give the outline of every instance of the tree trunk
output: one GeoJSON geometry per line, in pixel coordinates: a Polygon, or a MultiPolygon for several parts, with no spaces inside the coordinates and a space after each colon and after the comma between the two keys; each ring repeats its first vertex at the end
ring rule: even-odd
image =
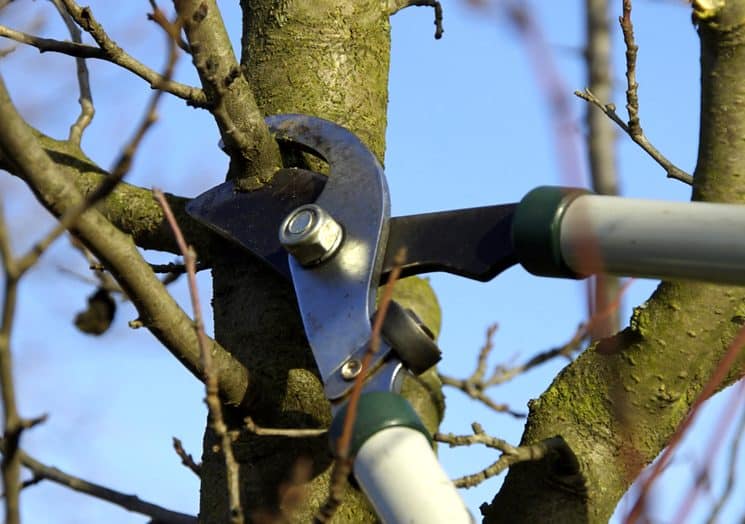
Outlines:
{"type": "MultiPolygon", "coordinates": [[[[357,133],[382,162],[383,158],[390,42],[388,12],[384,1],[324,0],[310,1],[242,0],[244,30],[241,66],[256,96],[258,106],[264,114],[305,113],[333,120],[357,133]]],[[[219,258],[213,267],[215,338],[251,370],[253,386],[249,413],[259,425],[288,428],[328,426],[331,416],[299,318],[292,287],[262,266],[229,254],[219,258]]],[[[240,469],[243,508],[253,519],[282,513],[295,522],[309,522],[328,494],[330,456],[326,438],[296,439],[255,436],[243,432],[234,446],[240,469]],[[283,494],[295,483],[300,464],[310,464],[311,477],[296,508],[283,494]]],[[[200,519],[204,522],[224,522],[228,513],[224,460],[212,431],[205,432],[200,519]]],[[[433,293],[421,279],[409,279],[398,284],[400,300],[413,306],[430,326],[439,327],[439,313],[433,293]]],[[[419,382],[406,385],[429,428],[433,430],[442,416],[441,396],[419,382]]],[[[345,502],[334,519],[339,522],[373,522],[375,517],[358,491],[349,488],[345,502]]],[[[245,413],[229,413],[232,426],[238,428],[245,413]]]]}
{"type": "MultiPolygon", "coordinates": [[[[717,365],[732,338],[745,322],[745,289],[683,282],[661,284],[647,303],[635,310],[629,327],[617,335],[596,343],[558,375],[547,391],[530,404],[530,414],[523,437],[524,444],[561,434],[577,461],[563,459],[521,464],[511,469],[503,486],[490,505],[482,507],[486,523],[551,521],[557,523],[606,522],[630,484],[661,451],[717,365]]],[[[696,12],[701,45],[702,89],[699,151],[693,191],[694,200],[745,203],[745,149],[745,53],[745,0],[727,0],[722,6],[696,12]]],[[[739,379],[745,358],[741,356],[728,380],[739,379]]]]}

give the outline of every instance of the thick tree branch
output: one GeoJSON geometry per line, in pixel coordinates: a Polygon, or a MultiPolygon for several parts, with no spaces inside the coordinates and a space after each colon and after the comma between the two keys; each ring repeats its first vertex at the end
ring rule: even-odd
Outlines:
{"type": "MultiPolygon", "coordinates": [[[[605,522],[634,478],[663,449],[712,375],[744,320],[745,290],[738,288],[682,282],[662,284],[644,306],[636,309],[629,328],[615,336],[596,343],[563,371],[541,397],[530,404],[531,411],[522,440],[524,444],[561,434],[582,465],[580,483],[585,490],[572,489],[577,484],[543,463],[526,463],[511,469],[502,489],[490,506],[484,508],[485,522],[535,522],[538,507],[544,515],[550,510],[554,522],[605,522]]],[[[717,14],[716,25],[700,23],[702,78],[701,137],[693,196],[699,200],[742,203],[745,183],[741,176],[745,155],[741,145],[745,139],[745,106],[741,95],[745,68],[745,28],[737,24],[745,15],[745,0],[730,0],[717,14]]],[[[745,355],[740,354],[726,380],[730,382],[741,376],[745,355]]]]}
{"type": "MultiPolygon", "coordinates": [[[[121,182],[113,190],[98,206],[98,210],[116,227],[131,236],[136,245],[145,249],[153,249],[178,254],[178,247],[164,218],[161,208],[153,198],[151,190],[121,182]]],[[[55,140],[29,127],[34,137],[55,164],[55,168],[67,179],[73,182],[80,193],[87,196],[100,187],[104,179],[112,175],[96,164],[83,153],[78,146],[69,142],[55,140]]],[[[222,240],[188,215],[184,209],[189,199],[173,195],[166,194],[169,204],[182,227],[188,242],[207,255],[223,250],[227,246],[222,240]]],[[[4,169],[16,176],[23,178],[23,174],[3,154],[0,149],[0,169],[4,169]]]]}
{"type": "MultiPolygon", "coordinates": [[[[196,336],[189,319],[169,294],[137,251],[130,238],[113,227],[98,211],[90,210],[79,217],[73,232],[110,271],[136,306],[141,320],[160,341],[195,375],[202,376],[202,369],[196,336]]],[[[4,83],[0,80],[0,142],[5,158],[12,158],[18,173],[32,189],[42,204],[56,216],[61,216],[81,203],[82,197],[71,181],[65,178],[39,144],[31,130],[13,107],[4,83]]],[[[233,404],[241,404],[245,399],[248,386],[248,370],[216,343],[211,342],[215,363],[221,378],[220,388],[224,399],[233,404]]]]}
{"type": "Polygon", "coordinates": [[[199,74],[201,82],[210,104],[210,109],[216,121],[226,148],[231,157],[229,177],[237,180],[244,189],[256,188],[269,180],[281,163],[278,146],[270,134],[248,83],[244,77],[237,61],[218,7],[215,0],[175,0],[174,4],[183,24],[192,54],[193,63],[199,74]]]}

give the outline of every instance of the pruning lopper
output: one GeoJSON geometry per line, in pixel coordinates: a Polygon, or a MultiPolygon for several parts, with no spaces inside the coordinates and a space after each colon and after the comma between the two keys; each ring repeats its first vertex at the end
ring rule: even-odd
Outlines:
{"type": "MultiPolygon", "coordinates": [[[[351,387],[362,370],[362,360],[371,338],[377,288],[398,264],[402,277],[441,270],[485,282],[517,263],[536,275],[579,279],[598,272],[629,276],[691,279],[745,286],[745,205],[658,202],[594,195],[578,188],[540,187],[528,193],[519,203],[392,218],[385,173],[375,157],[353,133],[331,122],[306,115],[278,115],[265,120],[278,140],[291,143],[327,161],[329,177],[299,168],[280,169],[269,184],[255,191],[239,192],[229,180],[189,202],[187,213],[261,259],[293,283],[305,331],[335,416],[329,433],[333,444],[340,437],[351,387]]],[[[433,453],[430,436],[409,404],[398,394],[404,375],[429,370],[441,356],[428,328],[411,312],[393,302],[383,322],[383,339],[366,372],[364,389],[358,404],[352,439],[355,477],[384,523],[465,523],[473,520],[433,453]]]]}

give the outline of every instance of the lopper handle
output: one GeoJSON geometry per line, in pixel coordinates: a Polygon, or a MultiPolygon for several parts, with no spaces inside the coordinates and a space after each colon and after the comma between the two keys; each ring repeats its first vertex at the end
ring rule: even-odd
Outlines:
{"type": "MultiPolygon", "coordinates": [[[[354,456],[353,473],[360,487],[374,508],[380,520],[385,524],[470,524],[474,522],[452,482],[446,475],[433,451],[429,434],[408,402],[402,396],[389,392],[368,392],[360,397],[355,420],[351,448],[354,456]]],[[[331,440],[334,447],[343,427],[346,411],[345,407],[334,418],[330,431],[331,440]]]]}
{"type": "Polygon", "coordinates": [[[590,274],[603,273],[625,276],[667,279],[686,279],[745,286],[745,205],[692,202],[685,203],[634,199],[589,194],[585,191],[553,187],[541,187],[529,192],[516,209],[513,225],[513,243],[521,264],[529,271],[537,275],[581,278],[590,274]]]}

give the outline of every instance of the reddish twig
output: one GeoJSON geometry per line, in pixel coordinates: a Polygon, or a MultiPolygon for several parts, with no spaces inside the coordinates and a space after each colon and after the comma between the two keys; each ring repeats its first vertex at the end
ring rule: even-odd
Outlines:
{"type": "Polygon", "coordinates": [[[646,506],[646,501],[652,485],[669,463],[672,455],[695,419],[703,403],[714,394],[731,369],[745,344],[745,326],[738,333],[727,349],[723,357],[708,380],[692,405],[688,414],[679,425],[667,446],[652,468],[651,472],[647,476],[642,483],[639,495],[625,520],[626,524],[633,524],[639,520],[643,513],[646,506]]]}
{"type": "Polygon", "coordinates": [[[201,313],[201,307],[196,280],[196,254],[191,246],[187,245],[180,228],[164,195],[161,191],[156,189],[152,192],[162,208],[165,217],[172,230],[178,246],[182,254],[187,271],[188,284],[190,296],[194,313],[194,325],[199,345],[202,362],[203,374],[206,390],[206,399],[212,428],[221,441],[221,445],[225,460],[228,483],[228,491],[230,502],[230,524],[243,524],[244,518],[240,497],[239,468],[234,456],[232,445],[232,436],[224,420],[221,403],[218,392],[218,378],[212,363],[209,340],[206,335],[201,313]]]}
{"type": "Polygon", "coordinates": [[[332,468],[329,496],[316,515],[313,522],[320,523],[327,523],[341,503],[348,476],[352,468],[352,459],[349,454],[355,420],[363,385],[367,377],[372,359],[379,350],[381,337],[382,325],[392,298],[394,286],[400,275],[405,253],[403,248],[396,256],[394,265],[379,302],[372,328],[371,339],[362,360],[360,373],[356,377],[348,402],[341,435],[336,444],[336,459],[332,468]]]}

